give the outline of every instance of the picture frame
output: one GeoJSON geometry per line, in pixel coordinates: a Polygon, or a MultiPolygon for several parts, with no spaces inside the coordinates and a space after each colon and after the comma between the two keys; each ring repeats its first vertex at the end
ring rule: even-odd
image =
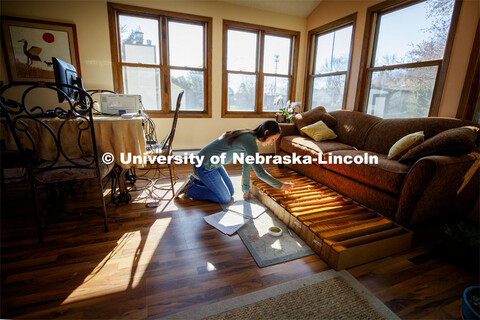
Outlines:
{"type": "Polygon", "coordinates": [[[1,24],[2,44],[4,51],[5,60],[8,77],[10,82],[25,81],[38,81],[53,82],[55,78],[52,63],[52,57],[56,57],[73,65],[76,69],[78,76],[81,77],[81,72],[78,48],[78,44],[75,24],[64,23],[5,16],[1,16],[1,24]]]}

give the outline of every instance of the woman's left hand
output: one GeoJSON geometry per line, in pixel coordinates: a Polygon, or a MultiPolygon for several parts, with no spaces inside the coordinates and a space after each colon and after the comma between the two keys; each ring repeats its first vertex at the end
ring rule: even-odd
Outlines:
{"type": "Polygon", "coordinates": [[[250,198],[250,191],[248,190],[244,190],[244,197],[243,195],[244,200],[249,200],[250,198]]]}

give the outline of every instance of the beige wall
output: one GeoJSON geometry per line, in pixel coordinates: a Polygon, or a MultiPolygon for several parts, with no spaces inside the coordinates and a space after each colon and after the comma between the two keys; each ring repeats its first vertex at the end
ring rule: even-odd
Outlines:
{"type": "MultiPolygon", "coordinates": [[[[120,2],[140,6],[213,17],[212,118],[206,119],[181,118],[178,124],[175,149],[193,149],[200,148],[226,130],[233,128],[251,128],[262,122],[264,119],[221,119],[222,19],[233,20],[299,31],[301,36],[295,100],[302,100],[304,83],[306,36],[309,30],[356,12],[357,16],[352,61],[352,67],[347,96],[347,109],[353,109],[354,107],[365,22],[367,8],[382,1],[353,1],[323,0],[315,10],[306,18],[280,14],[214,1],[189,1],[185,0],[167,1],[118,1],[120,2]]],[[[103,0],[93,1],[1,1],[1,14],[37,19],[74,23],[77,27],[81,66],[84,84],[87,89],[94,88],[113,89],[113,83],[107,11],[107,2],[103,0]]],[[[477,22],[480,15],[480,0],[464,0],[461,11],[440,109],[440,116],[455,116],[463,85],[477,22]]],[[[166,134],[172,119],[154,119],[159,136],[166,134]]],[[[0,80],[7,81],[3,55],[0,51],[0,80]]]]}
{"type": "MultiPolygon", "coordinates": [[[[275,13],[214,1],[193,1],[177,0],[175,1],[115,1],[121,3],[152,8],[213,17],[212,90],[212,118],[204,119],[181,118],[178,123],[175,141],[175,149],[193,149],[200,148],[228,129],[237,128],[253,128],[265,119],[221,119],[222,36],[223,19],[239,21],[292,30],[301,32],[301,37],[296,88],[295,100],[301,100],[303,88],[305,49],[304,45],[306,18],[275,13]]],[[[76,24],[82,75],[85,88],[90,89],[113,89],[113,82],[107,9],[107,1],[97,0],[95,1],[1,1],[1,13],[5,15],[64,22],[76,24]]],[[[166,134],[171,123],[171,119],[155,119],[158,136],[162,136],[166,134]]],[[[1,56],[1,63],[0,80],[7,81],[4,60],[1,56]]]]}
{"type": "MultiPolygon", "coordinates": [[[[452,54],[448,70],[439,111],[439,116],[451,117],[455,117],[462,90],[471,51],[473,44],[477,22],[480,16],[480,1],[476,0],[463,0],[462,6],[454,42],[452,50],[452,54]]],[[[346,102],[347,109],[353,110],[354,109],[363,38],[365,29],[365,20],[367,8],[384,0],[366,1],[351,1],[323,0],[307,18],[307,35],[308,31],[349,15],[353,13],[357,12],[357,18],[355,31],[351,73],[346,102]]]]}

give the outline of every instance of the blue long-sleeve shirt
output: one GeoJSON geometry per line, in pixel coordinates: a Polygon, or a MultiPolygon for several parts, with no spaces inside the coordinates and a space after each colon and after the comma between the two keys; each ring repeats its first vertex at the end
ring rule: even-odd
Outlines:
{"type": "MultiPolygon", "coordinates": [[[[205,156],[203,163],[207,170],[214,170],[218,168],[223,164],[233,163],[233,157],[235,153],[243,153],[245,157],[248,156],[254,156],[258,153],[258,149],[255,136],[249,133],[240,135],[230,146],[228,143],[229,136],[223,138],[221,137],[213,141],[200,150],[198,154],[200,156],[205,156]],[[216,156],[220,157],[222,153],[225,153],[225,160],[217,164],[213,164],[210,160],[212,156],[216,156]]],[[[276,188],[282,188],[283,183],[266,172],[261,164],[254,163],[252,164],[243,163],[242,174],[243,182],[242,186],[243,190],[250,190],[250,166],[254,171],[258,178],[276,188]]]]}

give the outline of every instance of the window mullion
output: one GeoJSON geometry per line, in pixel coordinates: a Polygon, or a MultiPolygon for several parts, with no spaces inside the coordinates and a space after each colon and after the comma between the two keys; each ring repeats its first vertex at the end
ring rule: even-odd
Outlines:
{"type": "Polygon", "coordinates": [[[317,44],[319,36],[317,33],[315,36],[314,34],[313,47],[311,53],[312,54],[310,60],[311,70],[310,68],[309,73],[313,76],[315,72],[316,66],[317,45],[317,44]]]}
{"type": "Polygon", "coordinates": [[[161,43],[161,68],[160,66],[161,71],[160,75],[161,79],[161,91],[162,103],[161,110],[164,112],[169,112],[171,108],[170,107],[169,87],[170,87],[169,77],[170,73],[169,71],[168,50],[168,42],[167,44],[168,38],[167,21],[166,17],[161,16],[160,19],[161,33],[160,31],[161,43]]]}
{"type": "Polygon", "coordinates": [[[260,114],[263,110],[263,94],[264,88],[263,90],[264,80],[263,68],[264,60],[264,40],[265,32],[262,30],[258,32],[257,60],[257,67],[256,74],[257,72],[256,100],[255,113],[260,114]]]}
{"type": "Polygon", "coordinates": [[[419,67],[436,66],[440,66],[442,62],[442,60],[429,60],[431,61],[411,62],[413,63],[399,64],[386,66],[370,67],[366,69],[369,71],[390,70],[399,69],[414,68],[419,67]]]}
{"type": "Polygon", "coordinates": [[[242,71],[230,70],[226,70],[227,73],[240,74],[256,75],[257,75],[257,72],[242,71]]]}
{"type": "Polygon", "coordinates": [[[133,63],[123,62],[119,64],[123,65],[121,66],[134,67],[151,68],[158,68],[161,66],[157,64],[151,64],[133,63]]]}
{"type": "Polygon", "coordinates": [[[115,51],[116,51],[117,63],[117,67],[116,74],[118,81],[117,80],[115,91],[118,92],[124,93],[125,91],[123,83],[124,82],[123,75],[123,67],[121,64],[122,60],[121,53],[121,45],[120,24],[118,23],[119,17],[119,13],[118,10],[115,14],[115,23],[117,27],[115,31],[116,33],[116,37],[117,41],[115,51]]]}
{"type": "Polygon", "coordinates": [[[204,23],[202,24],[204,33],[203,34],[204,38],[203,45],[204,52],[203,67],[204,71],[203,75],[204,81],[204,87],[203,89],[204,93],[203,110],[204,112],[208,112],[208,108],[209,96],[207,88],[208,76],[208,72],[207,68],[209,57],[208,45],[208,41],[212,41],[208,35],[207,25],[204,23]]]}
{"type": "Polygon", "coordinates": [[[290,65],[289,72],[289,82],[288,89],[290,100],[293,101],[295,96],[294,89],[296,84],[294,83],[293,79],[293,75],[295,71],[295,66],[295,49],[297,46],[297,41],[299,41],[298,37],[292,36],[290,38],[291,47],[290,54],[289,67],[290,65]]]}
{"type": "Polygon", "coordinates": [[[339,75],[347,74],[347,71],[338,71],[336,72],[320,74],[313,74],[312,76],[313,78],[320,77],[332,76],[339,75]]]}
{"type": "Polygon", "coordinates": [[[306,61],[307,65],[307,73],[306,71],[307,77],[304,92],[305,92],[304,99],[304,107],[303,105],[304,110],[309,110],[312,103],[313,91],[313,76],[315,71],[316,65],[317,43],[319,35],[314,33],[309,39],[311,45],[310,52],[307,53],[307,56],[308,61],[306,61]]]}
{"type": "Polygon", "coordinates": [[[182,70],[197,71],[206,72],[206,69],[204,68],[198,68],[182,66],[170,66],[169,69],[172,70],[182,70]]]}
{"type": "Polygon", "coordinates": [[[291,77],[291,75],[285,74],[279,74],[267,73],[263,73],[263,76],[267,76],[282,77],[287,78],[291,77]]]}
{"type": "Polygon", "coordinates": [[[381,17],[378,13],[374,13],[376,14],[373,14],[373,26],[374,30],[373,32],[373,36],[371,39],[370,49],[368,62],[367,69],[373,67],[375,63],[375,58],[378,41],[377,42],[380,24],[379,21],[381,17]]]}

